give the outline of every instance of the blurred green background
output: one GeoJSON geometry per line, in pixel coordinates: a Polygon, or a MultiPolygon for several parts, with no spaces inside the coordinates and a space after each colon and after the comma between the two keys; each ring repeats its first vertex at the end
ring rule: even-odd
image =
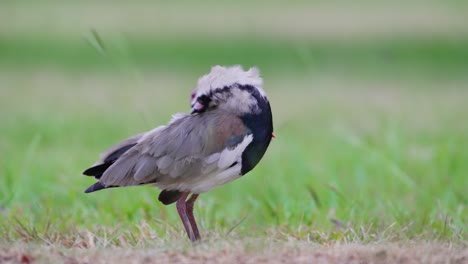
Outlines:
{"type": "Polygon", "coordinates": [[[101,151],[128,136],[166,123],[174,112],[189,111],[189,97],[198,77],[208,72],[211,66],[237,64],[260,67],[273,109],[276,138],[260,165],[246,177],[200,196],[196,214],[204,231],[225,234],[236,225],[234,234],[289,236],[320,241],[332,239],[365,240],[404,238],[466,240],[468,151],[468,1],[360,1],[183,1],[175,3],[167,1],[3,1],[0,5],[0,216],[1,239],[8,241],[20,239],[38,239],[49,232],[73,235],[87,229],[96,232],[124,226],[116,232],[129,240],[131,236],[124,230],[147,224],[162,238],[171,229],[179,236],[184,236],[175,208],[162,206],[157,200],[158,192],[149,187],[106,190],[88,195],[81,192],[94,181],[79,174],[95,161],[101,151]]]}

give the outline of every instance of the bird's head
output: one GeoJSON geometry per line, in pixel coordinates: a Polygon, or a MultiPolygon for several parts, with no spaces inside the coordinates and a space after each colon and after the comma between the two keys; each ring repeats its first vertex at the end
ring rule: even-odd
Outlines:
{"type": "Polygon", "coordinates": [[[191,94],[191,113],[195,114],[216,109],[221,109],[239,115],[252,113],[253,114],[262,111],[259,107],[259,100],[268,101],[265,93],[262,87],[263,83],[262,79],[259,75],[259,70],[256,68],[251,68],[247,71],[244,71],[241,66],[221,67],[223,66],[214,66],[209,73],[203,76],[199,79],[196,87],[191,94]]]}

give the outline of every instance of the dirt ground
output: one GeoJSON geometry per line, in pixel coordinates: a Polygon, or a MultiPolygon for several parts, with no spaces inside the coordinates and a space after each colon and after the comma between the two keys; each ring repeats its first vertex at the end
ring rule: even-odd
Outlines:
{"type": "Polygon", "coordinates": [[[361,263],[399,263],[404,264],[423,263],[427,264],[434,263],[445,263],[464,264],[468,263],[468,248],[464,246],[441,243],[412,242],[402,243],[394,243],[356,244],[352,243],[346,244],[339,244],[321,245],[309,242],[272,242],[248,241],[232,241],[230,242],[217,242],[201,243],[193,246],[188,244],[173,247],[173,245],[142,249],[136,248],[64,248],[51,246],[26,244],[4,245],[0,246],[0,263],[129,263],[338,263],[342,264],[361,263]]]}

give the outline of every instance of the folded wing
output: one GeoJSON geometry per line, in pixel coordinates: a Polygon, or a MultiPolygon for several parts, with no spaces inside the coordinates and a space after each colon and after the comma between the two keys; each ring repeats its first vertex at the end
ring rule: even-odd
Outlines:
{"type": "MultiPolygon", "coordinates": [[[[85,175],[95,176],[99,181],[89,188],[89,192],[111,187],[131,186],[154,183],[164,189],[164,186],[182,186],[184,182],[193,182],[207,176],[221,173],[237,163],[242,152],[252,139],[249,129],[245,127],[241,119],[231,114],[221,111],[211,111],[196,115],[178,115],[166,126],[159,127],[151,131],[130,138],[118,144],[105,152],[94,166],[84,172],[85,175]],[[250,140],[245,140],[248,135],[250,140]]],[[[177,195],[172,195],[168,200],[173,201],[177,195]]],[[[163,195],[169,196],[171,190],[167,190],[163,195]]]]}

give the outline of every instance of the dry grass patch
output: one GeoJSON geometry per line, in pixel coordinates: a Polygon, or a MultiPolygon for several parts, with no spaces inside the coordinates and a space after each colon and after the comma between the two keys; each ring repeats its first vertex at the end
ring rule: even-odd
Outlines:
{"type": "Polygon", "coordinates": [[[0,263],[343,263],[400,263],[404,264],[421,263],[453,263],[462,264],[468,262],[468,248],[461,246],[442,243],[412,241],[403,243],[349,244],[334,243],[322,245],[303,241],[277,242],[271,240],[255,239],[243,239],[245,240],[222,241],[221,240],[204,242],[196,245],[184,244],[177,245],[172,248],[168,248],[163,245],[145,249],[116,247],[110,248],[65,248],[50,246],[26,244],[4,245],[0,246],[0,263]]]}

